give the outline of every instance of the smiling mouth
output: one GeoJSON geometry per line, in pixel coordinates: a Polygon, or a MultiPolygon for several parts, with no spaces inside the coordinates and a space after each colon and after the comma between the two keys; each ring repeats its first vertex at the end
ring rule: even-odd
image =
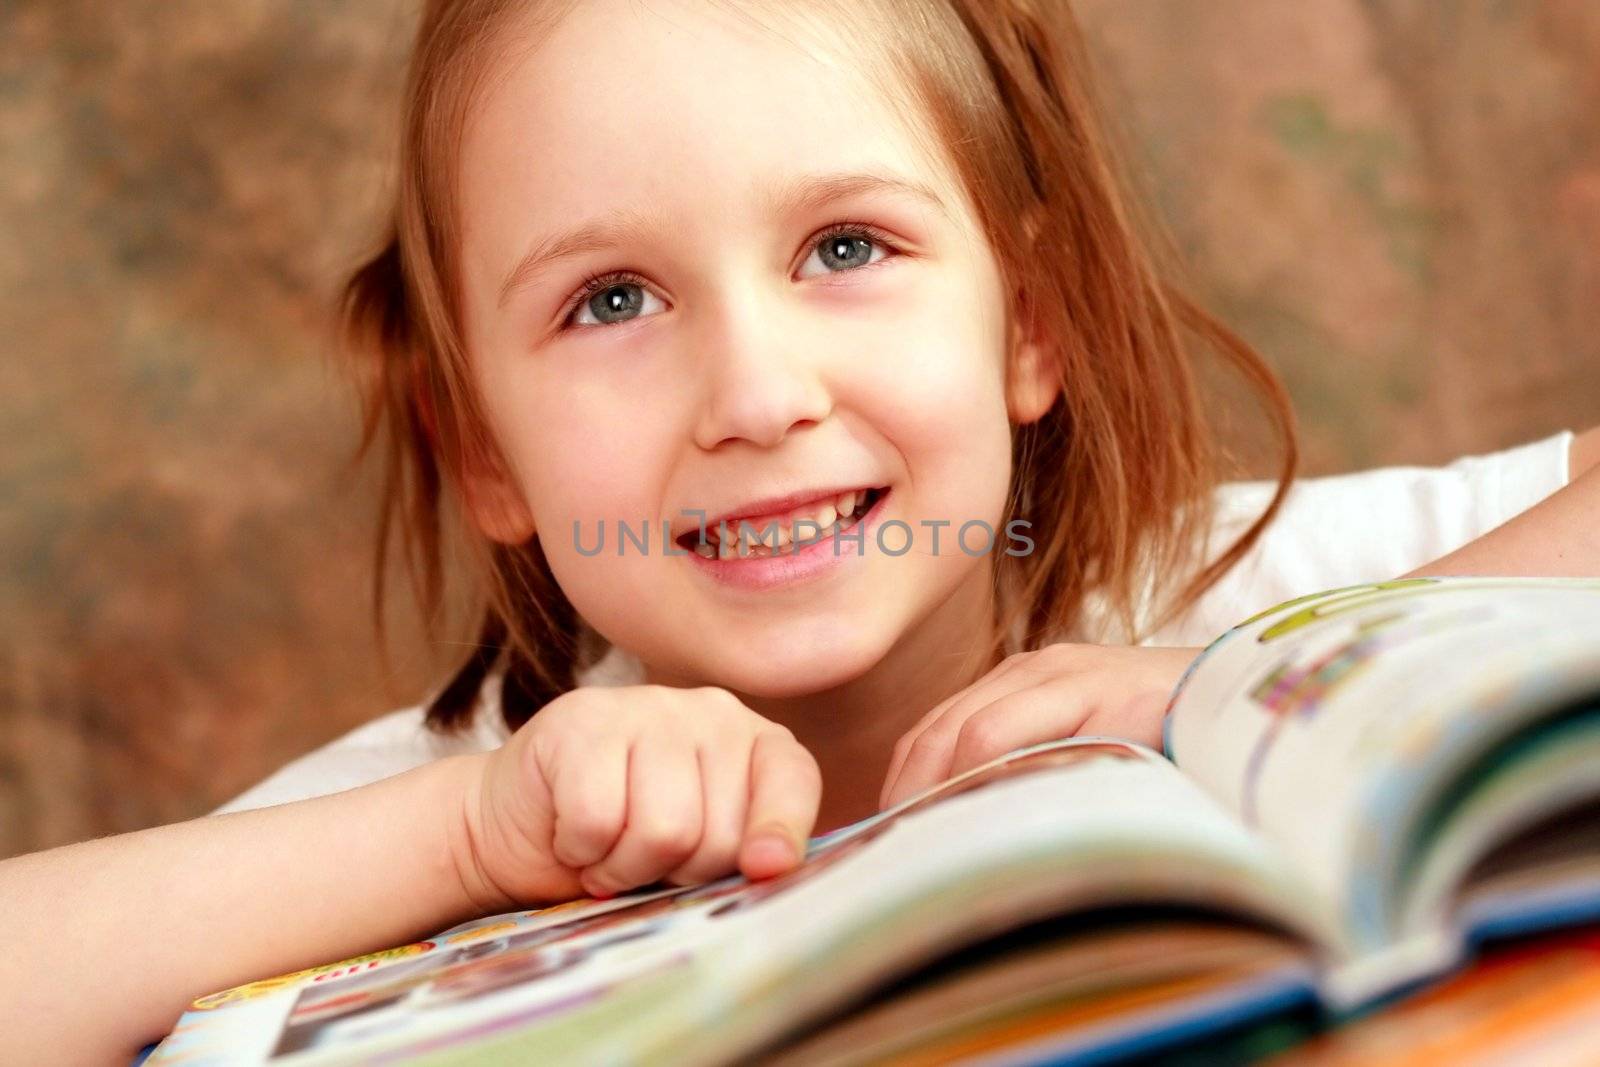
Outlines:
{"type": "Polygon", "coordinates": [[[852,491],[798,508],[780,519],[754,520],[729,520],[688,531],[675,540],[678,545],[707,559],[753,559],[792,554],[853,527],[889,490],[885,486],[852,491]]]}

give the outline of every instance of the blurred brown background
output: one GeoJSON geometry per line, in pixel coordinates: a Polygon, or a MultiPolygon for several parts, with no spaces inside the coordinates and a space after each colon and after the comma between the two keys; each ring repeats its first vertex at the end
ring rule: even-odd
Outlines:
{"type": "MultiPolygon", "coordinates": [[[[430,681],[426,650],[399,611],[394,674],[380,670],[366,610],[373,471],[344,474],[355,431],[353,396],[328,366],[327,299],[389,188],[395,112],[416,0],[201,0],[124,4],[71,0],[0,0],[0,745],[0,855],[209,811],[286,760],[381,712],[419,700],[430,681]]],[[[1236,0],[1082,0],[1079,5],[1139,164],[1204,296],[1284,372],[1301,410],[1311,474],[1393,462],[1433,463],[1600,421],[1600,4],[1327,0],[1274,4],[1236,0]]]]}

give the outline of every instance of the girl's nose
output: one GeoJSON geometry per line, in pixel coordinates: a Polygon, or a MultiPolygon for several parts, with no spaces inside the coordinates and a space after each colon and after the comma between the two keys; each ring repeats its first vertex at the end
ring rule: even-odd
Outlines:
{"type": "Polygon", "coordinates": [[[697,444],[708,451],[729,440],[743,440],[766,448],[780,443],[793,427],[821,422],[832,411],[833,399],[821,376],[817,353],[808,347],[820,343],[796,322],[789,326],[771,302],[751,292],[722,304],[707,316],[708,327],[701,336],[700,366],[702,375],[701,404],[694,435],[697,444]]]}

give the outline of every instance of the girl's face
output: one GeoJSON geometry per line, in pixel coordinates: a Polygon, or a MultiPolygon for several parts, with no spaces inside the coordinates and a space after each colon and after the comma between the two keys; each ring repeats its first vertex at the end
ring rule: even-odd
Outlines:
{"type": "MultiPolygon", "coordinates": [[[[941,616],[982,638],[993,557],[963,552],[955,533],[969,519],[989,524],[997,553],[1007,547],[1002,515],[1010,472],[1010,423],[1005,389],[1006,299],[997,265],[956,179],[875,91],[858,54],[794,42],[707,4],[585,0],[536,48],[495,71],[468,124],[461,154],[464,325],[477,383],[509,471],[468,473],[468,502],[480,527],[494,539],[517,544],[537,532],[556,578],[588,624],[647,663],[654,679],[781,698],[829,688],[864,674],[911,631],[941,616]],[[663,522],[676,534],[696,528],[695,508],[714,519],[780,495],[888,486],[875,521],[900,520],[911,528],[911,551],[890,556],[868,531],[864,552],[846,550],[808,578],[755,589],[719,580],[697,555],[662,551],[663,522]],[[618,537],[618,522],[650,529],[647,554],[618,537]],[[601,288],[583,297],[585,279],[605,275],[601,288]]],[[[1042,415],[1054,392],[1038,383],[1009,409],[1017,421],[1042,415]]],[[[890,552],[906,543],[904,529],[883,532],[890,552]]],[[[977,552],[986,538],[974,527],[966,543],[977,552]]]]}

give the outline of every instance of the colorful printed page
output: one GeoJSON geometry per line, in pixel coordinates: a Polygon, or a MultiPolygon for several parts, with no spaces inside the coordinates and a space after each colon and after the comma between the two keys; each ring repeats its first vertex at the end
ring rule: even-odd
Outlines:
{"type": "Polygon", "coordinates": [[[1149,900],[1227,906],[1268,917],[1311,938],[1330,936],[1330,921],[1304,906],[1305,887],[1257,840],[1156,753],[1122,742],[1078,740],[1035,746],[991,762],[886,812],[816,840],[803,867],[781,878],[751,884],[741,878],[487,920],[399,949],[199,1000],[149,1064],[345,1062],[349,1057],[442,1057],[450,1062],[559,1061],[580,1052],[585,1060],[705,1064],[748,1054],[948,950],[1065,910],[1149,900]]]}
{"type": "MultiPolygon", "coordinates": [[[[1460,875],[1471,865],[1451,820],[1463,812],[1478,819],[1464,792],[1513,738],[1545,718],[1571,718],[1600,695],[1600,581],[1583,579],[1462,578],[1403,580],[1324,593],[1290,602],[1245,622],[1214,642],[1185,678],[1168,719],[1167,749],[1177,763],[1250,827],[1258,829],[1339,908],[1353,953],[1366,956],[1370,975],[1351,974],[1351,995],[1450,964],[1460,948],[1453,933],[1442,928],[1437,898],[1428,931],[1403,928],[1406,884],[1422,869],[1438,897],[1441,861],[1460,875]],[[1447,838],[1456,842],[1453,854],[1432,866],[1422,863],[1425,844],[1447,838]]],[[[1573,791],[1574,783],[1523,774],[1521,790],[1573,791]]],[[[1542,802],[1529,799],[1525,815],[1536,816],[1542,802]]],[[[1545,753],[1547,763],[1566,766],[1557,754],[1545,753]]],[[[1580,789],[1600,790],[1600,780],[1589,780],[1580,789]]]]}

